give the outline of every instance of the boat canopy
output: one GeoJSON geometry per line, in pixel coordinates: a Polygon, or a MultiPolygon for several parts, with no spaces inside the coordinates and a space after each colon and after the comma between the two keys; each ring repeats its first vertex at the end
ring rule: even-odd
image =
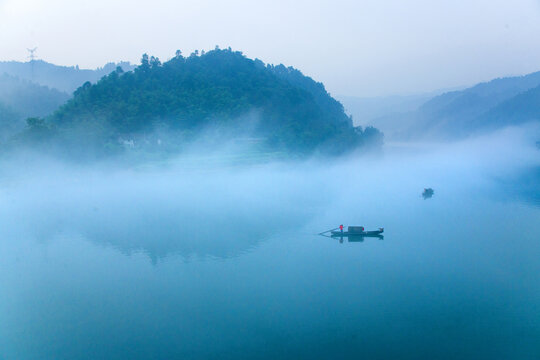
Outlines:
{"type": "Polygon", "coordinates": [[[351,233],[360,233],[364,232],[364,227],[362,226],[348,226],[348,232],[351,233]]]}

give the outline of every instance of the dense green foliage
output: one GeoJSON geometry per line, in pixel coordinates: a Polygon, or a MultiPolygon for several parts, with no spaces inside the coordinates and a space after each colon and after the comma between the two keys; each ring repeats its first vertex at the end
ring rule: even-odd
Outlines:
{"type": "Polygon", "coordinates": [[[184,58],[178,51],[174,58],[163,64],[156,58],[144,55],[140,66],[131,72],[124,72],[120,67],[94,85],[88,82],[75,91],[74,96],[48,120],[49,126],[73,138],[73,131],[91,134],[97,142],[102,141],[103,146],[115,146],[119,139],[147,139],[158,129],[166,129],[168,134],[175,134],[175,138],[168,141],[182,142],[191,136],[209,128],[229,129],[227,137],[239,136],[257,138],[259,145],[269,148],[301,152],[311,152],[318,150],[329,153],[341,153],[371,141],[380,143],[381,135],[374,129],[364,130],[352,127],[352,121],[344,112],[342,105],[328,94],[323,85],[314,81],[297,70],[283,66],[266,65],[260,61],[246,58],[243,53],[217,49],[200,55],[196,53],[184,58]]]}

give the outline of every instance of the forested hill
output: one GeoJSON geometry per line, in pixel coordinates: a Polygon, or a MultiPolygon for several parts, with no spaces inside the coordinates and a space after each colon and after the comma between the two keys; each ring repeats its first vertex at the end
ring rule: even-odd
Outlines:
{"type": "Polygon", "coordinates": [[[380,141],[382,135],[374,129],[353,128],[351,119],[345,113],[342,105],[328,94],[323,85],[303,75],[300,71],[281,65],[277,66],[267,65],[260,61],[246,58],[241,52],[217,49],[203,54],[194,53],[185,58],[178,52],[174,58],[162,64],[158,59],[144,55],[140,65],[132,72],[125,72],[120,68],[93,85],[87,82],[74,93],[74,97],[58,110],[47,120],[52,126],[63,130],[91,124],[93,134],[99,131],[102,138],[114,143],[117,138],[136,138],[142,134],[150,134],[157,128],[166,128],[171,133],[193,133],[208,127],[232,127],[241,134],[250,128],[250,136],[260,138],[266,146],[308,152],[319,148],[331,152],[342,152],[372,141],[380,141]]]}

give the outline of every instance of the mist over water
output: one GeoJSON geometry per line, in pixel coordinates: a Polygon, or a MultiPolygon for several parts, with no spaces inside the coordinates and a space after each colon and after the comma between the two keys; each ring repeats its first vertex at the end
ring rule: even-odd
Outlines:
{"type": "Polygon", "coordinates": [[[451,144],[387,144],[383,153],[301,161],[239,161],[240,156],[192,153],[170,161],[147,165],[129,166],[107,163],[85,165],[26,155],[1,161],[0,181],[0,359],[37,358],[232,358],[338,358],[537,359],[540,355],[540,279],[540,226],[539,178],[540,150],[534,145],[540,138],[539,127],[525,126],[451,144]],[[358,242],[327,238],[316,234],[339,225],[363,225],[368,230],[385,227],[384,239],[368,238],[358,242]],[[422,200],[421,191],[430,186],[435,192],[433,199],[422,200]]]}

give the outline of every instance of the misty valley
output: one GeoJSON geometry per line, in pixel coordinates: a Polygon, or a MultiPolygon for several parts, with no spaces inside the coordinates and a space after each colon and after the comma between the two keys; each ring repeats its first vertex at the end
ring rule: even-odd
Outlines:
{"type": "Polygon", "coordinates": [[[537,359],[540,355],[540,241],[540,75],[536,74],[498,79],[467,88],[428,96],[370,99],[332,97],[323,84],[288,66],[267,64],[234,50],[217,48],[184,56],[180,50],[164,62],[144,54],[139,65],[110,63],[96,70],[59,66],[42,61],[0,62],[0,342],[0,359],[537,359]],[[385,230],[381,236],[320,236],[321,232],[343,225],[385,230]]]}

